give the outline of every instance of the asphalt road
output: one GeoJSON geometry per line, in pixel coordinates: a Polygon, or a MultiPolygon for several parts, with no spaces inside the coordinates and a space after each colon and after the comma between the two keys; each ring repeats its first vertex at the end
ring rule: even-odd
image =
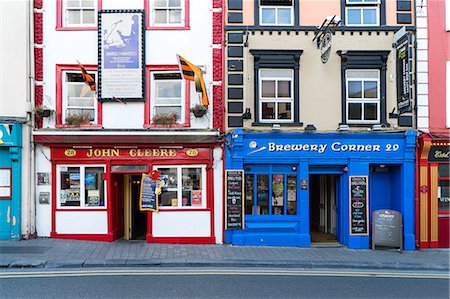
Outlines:
{"type": "Polygon", "coordinates": [[[28,270],[0,272],[0,298],[278,298],[419,298],[449,298],[449,282],[448,275],[423,275],[416,273],[403,274],[399,273],[367,272],[326,272],[289,269],[154,269],[102,269],[62,271],[32,271],[28,270]]]}

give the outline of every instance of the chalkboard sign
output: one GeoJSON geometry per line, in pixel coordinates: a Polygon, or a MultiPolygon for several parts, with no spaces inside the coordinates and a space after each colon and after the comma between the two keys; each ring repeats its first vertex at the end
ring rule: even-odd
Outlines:
{"type": "Polygon", "coordinates": [[[156,187],[156,181],[152,179],[150,175],[143,174],[142,177],[140,195],[140,210],[143,211],[153,211],[158,212],[158,204],[157,195],[155,191],[156,187]]]}
{"type": "Polygon", "coordinates": [[[244,172],[241,170],[226,170],[226,200],[227,204],[226,209],[226,216],[227,224],[226,229],[231,230],[239,230],[243,229],[243,197],[243,184],[244,172]]]}
{"type": "Polygon", "coordinates": [[[382,246],[393,247],[400,247],[400,253],[402,253],[403,249],[402,217],[401,213],[391,210],[377,210],[372,213],[372,249],[374,250],[376,245],[382,246]]]}
{"type": "Polygon", "coordinates": [[[350,176],[350,230],[350,235],[369,235],[368,220],[368,176],[350,176]]]}

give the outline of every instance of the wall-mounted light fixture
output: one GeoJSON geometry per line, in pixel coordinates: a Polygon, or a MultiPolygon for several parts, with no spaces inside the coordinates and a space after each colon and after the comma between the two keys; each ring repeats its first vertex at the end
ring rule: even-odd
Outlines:
{"type": "Polygon", "coordinates": [[[252,115],[250,111],[250,108],[246,108],[245,113],[241,115],[242,119],[251,119],[252,115]]]}
{"type": "Polygon", "coordinates": [[[297,170],[297,166],[295,165],[292,166],[292,171],[296,171],[297,170]]]}
{"type": "Polygon", "coordinates": [[[280,131],[281,130],[281,126],[278,124],[273,124],[272,126],[272,130],[275,131],[280,131]]]}
{"type": "Polygon", "coordinates": [[[312,132],[316,130],[316,127],[312,124],[308,124],[305,128],[304,130],[307,132],[312,132]]]}
{"type": "Polygon", "coordinates": [[[349,131],[350,129],[348,125],[341,123],[340,123],[337,130],[340,131],[349,131]]]}

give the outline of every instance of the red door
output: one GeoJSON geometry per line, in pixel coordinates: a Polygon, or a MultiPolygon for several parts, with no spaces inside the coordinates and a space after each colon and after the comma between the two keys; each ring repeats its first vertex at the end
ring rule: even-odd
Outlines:
{"type": "Polygon", "coordinates": [[[112,175],[111,181],[112,187],[112,201],[113,205],[112,209],[113,217],[112,216],[113,222],[112,220],[113,239],[115,240],[123,237],[124,233],[124,194],[123,190],[124,186],[123,180],[124,181],[123,175],[112,175]]]}

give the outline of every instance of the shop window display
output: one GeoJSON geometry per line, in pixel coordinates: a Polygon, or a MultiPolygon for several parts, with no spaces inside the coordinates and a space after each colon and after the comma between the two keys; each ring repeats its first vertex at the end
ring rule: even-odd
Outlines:
{"type": "Polygon", "coordinates": [[[159,207],[176,207],[197,208],[206,206],[206,191],[205,184],[206,186],[205,166],[188,166],[184,167],[180,166],[162,166],[157,168],[161,173],[162,191],[159,197],[159,207]]]}
{"type": "Polygon", "coordinates": [[[60,207],[105,207],[105,183],[102,179],[102,174],[105,170],[105,168],[101,166],[94,167],[80,166],[58,166],[59,179],[58,184],[58,202],[60,207]]]}

